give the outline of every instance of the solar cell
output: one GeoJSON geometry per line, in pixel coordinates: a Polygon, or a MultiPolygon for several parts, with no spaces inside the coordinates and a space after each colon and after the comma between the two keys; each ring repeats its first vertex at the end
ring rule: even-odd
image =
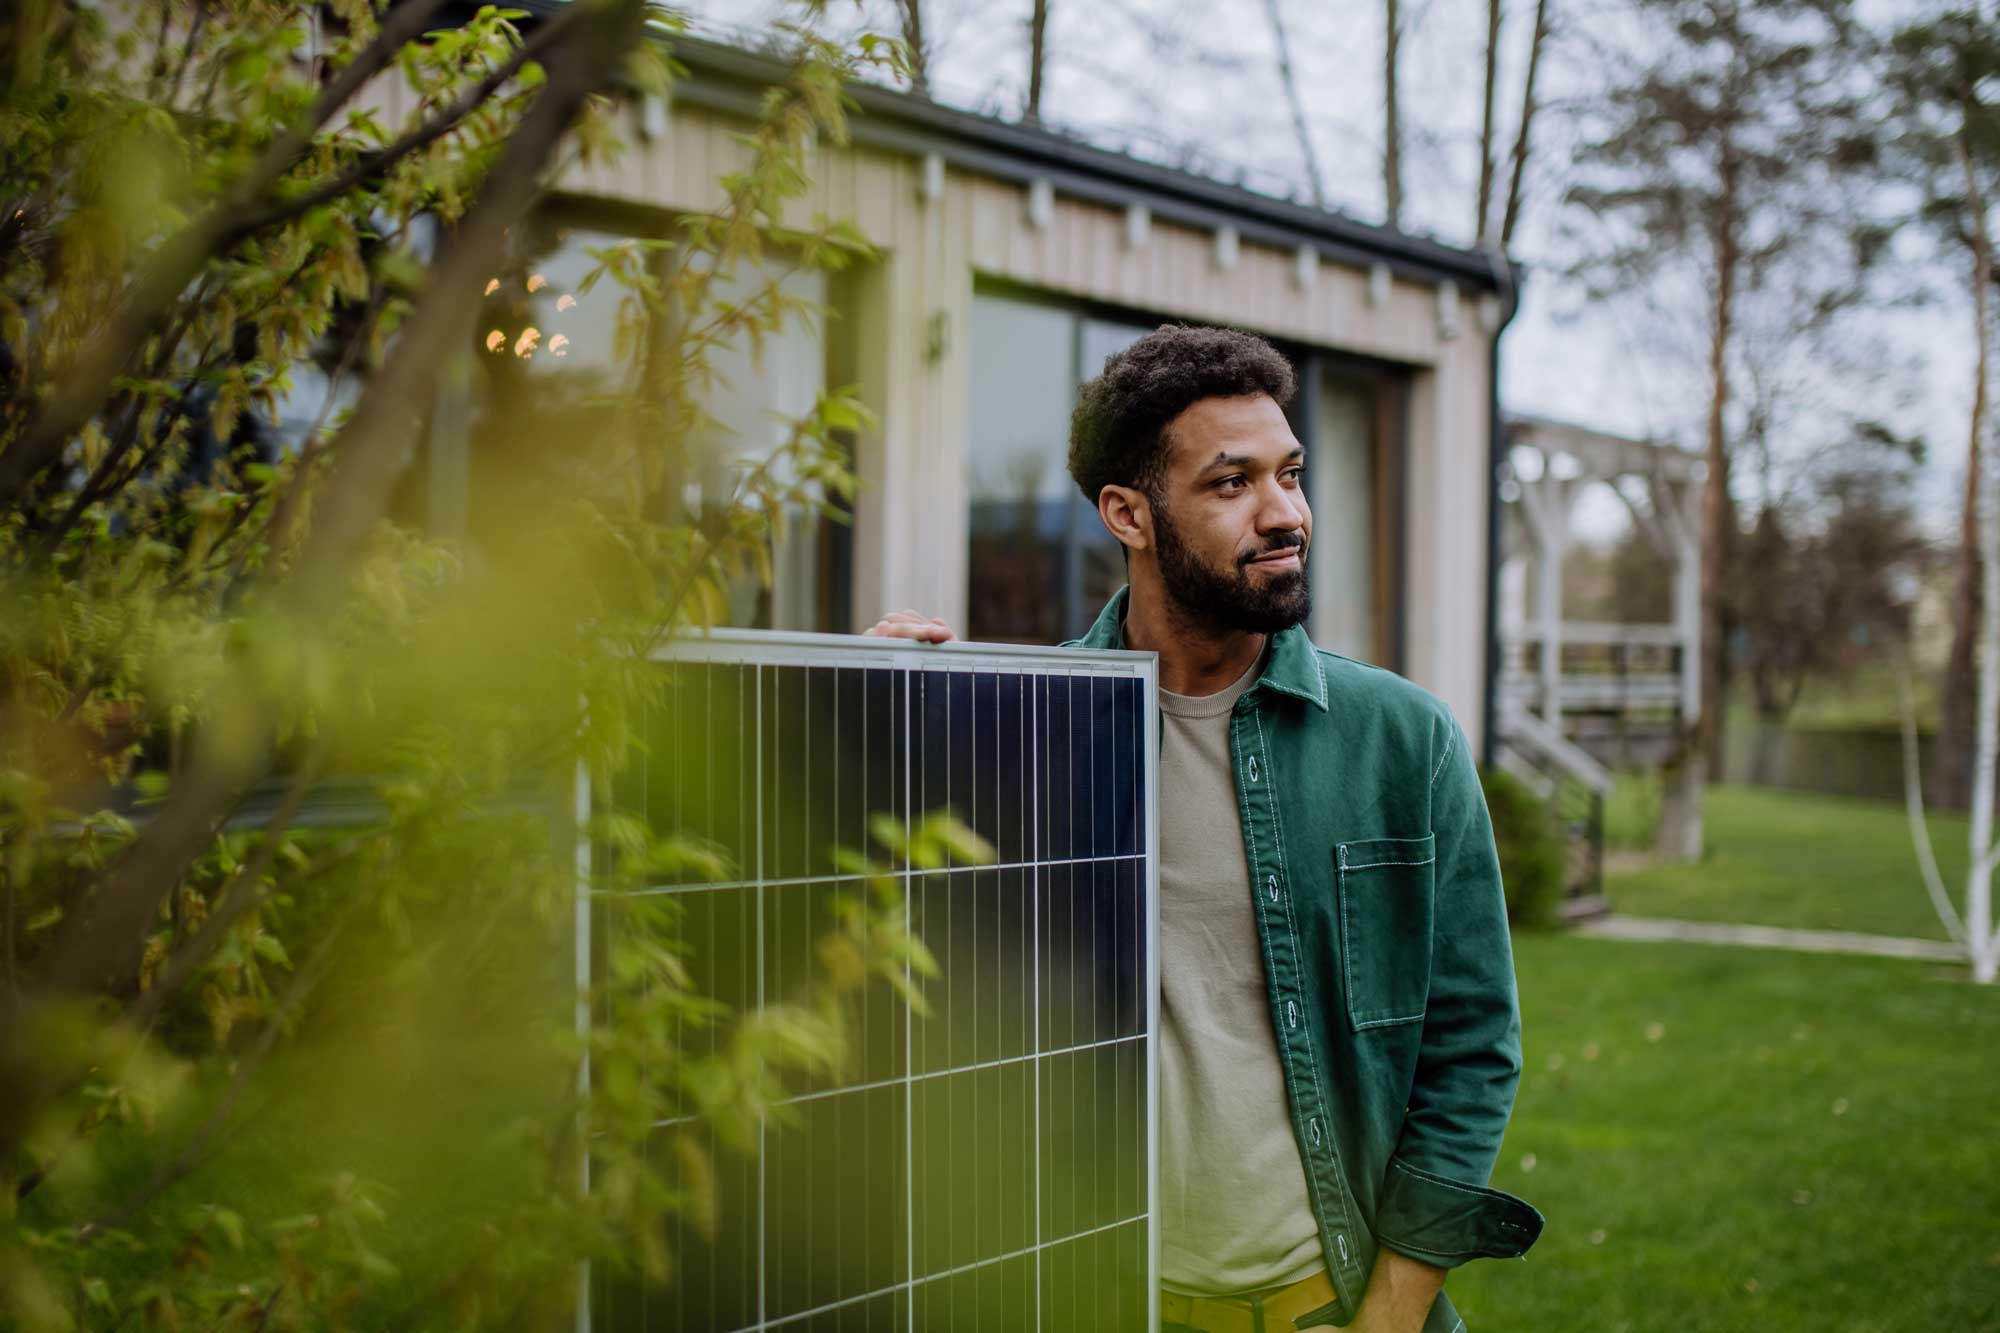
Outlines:
{"type": "MultiPolygon", "coordinates": [[[[600,794],[608,804],[717,845],[727,868],[691,867],[629,892],[670,897],[697,985],[739,1012],[789,996],[810,977],[835,895],[856,885],[830,857],[835,845],[868,850],[871,815],[908,821],[949,808],[994,848],[991,864],[896,865],[916,931],[941,966],[936,978],[913,977],[930,1012],[916,1017],[886,984],[871,983],[856,1003],[854,1055],[836,1077],[798,1078],[787,1089],[785,1122],[760,1125],[754,1152],[733,1152],[681,1107],[661,1119],[659,1135],[690,1133],[716,1165],[714,1232],[681,1223],[669,1238],[676,1273],[661,1287],[586,1277],[578,1329],[734,1333],[740,1330],[1083,1330],[1118,1333],[1155,1326],[1156,906],[1154,803],[1156,680],[1152,655],[724,631],[676,646],[658,665],[670,675],[663,705],[646,718],[644,755],[600,794]]],[[[612,931],[630,928],[595,889],[579,896],[578,972],[586,993],[612,931]]],[[[713,1052],[724,1033],[698,1028],[675,1035],[695,1050],[713,1052]]],[[[619,1022],[618,1013],[580,1003],[578,1024],[619,1022]]],[[[579,778],[580,818],[601,796],[579,778]]],[[[579,848],[585,885],[593,851],[579,848]]]]}

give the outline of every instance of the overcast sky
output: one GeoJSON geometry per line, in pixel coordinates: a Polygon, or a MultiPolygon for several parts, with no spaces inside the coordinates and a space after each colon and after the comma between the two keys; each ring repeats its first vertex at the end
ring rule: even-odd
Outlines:
{"type": "MultiPolygon", "coordinates": [[[[1241,170],[1252,187],[1307,196],[1305,164],[1281,90],[1266,0],[1052,0],[1043,117],[1151,155],[1194,149],[1207,170],[1226,175],[1241,170]]],[[[1575,27],[1549,44],[1537,82],[1546,102],[1534,126],[1535,159],[1514,256],[1530,267],[1521,310],[1503,342],[1503,398],[1508,411],[1549,415],[1634,435],[1698,444],[1704,401],[1696,368],[1659,350],[1656,313],[1587,303],[1557,272],[1563,249],[1558,195],[1573,131],[1562,104],[1592,90],[1602,57],[1575,27]]],[[[1405,228],[1463,245],[1472,235],[1485,33],[1485,0],[1404,0],[1405,228]]],[[[1365,222],[1382,221],[1381,3],[1280,0],[1329,206],[1365,222]]],[[[1928,526],[1940,534],[1951,530],[1964,455],[1972,367],[1964,308],[1947,300],[1884,313],[1877,324],[1884,372],[1866,388],[1879,399],[1899,399],[1898,422],[1930,440],[1933,459],[1918,496],[1928,526]]],[[[1014,118],[1025,101],[1029,0],[924,0],[934,95],[946,102],[1014,118]]],[[[1498,142],[1513,142],[1533,0],[1509,0],[1504,35],[1498,142]]],[[[753,40],[787,6],[780,0],[699,0],[687,8],[701,20],[753,40]]],[[[849,30],[895,31],[892,0],[829,5],[830,21],[849,30]]],[[[1591,506],[1580,517],[1591,536],[1608,536],[1622,517],[1615,501],[1591,506]]],[[[1551,0],[1557,19],[1582,12],[1601,25],[1618,7],[1587,0],[1551,0]]],[[[1916,9],[1915,0],[1864,0],[1863,11],[1878,21],[1916,9]]],[[[1944,288],[1950,274],[1924,272],[1909,283],[1944,288]]]]}

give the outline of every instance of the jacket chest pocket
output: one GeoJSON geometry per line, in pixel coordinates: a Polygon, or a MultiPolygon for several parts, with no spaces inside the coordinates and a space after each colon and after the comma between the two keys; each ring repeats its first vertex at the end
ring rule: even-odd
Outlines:
{"type": "Polygon", "coordinates": [[[1337,843],[1335,847],[1346,1002],[1351,1025],[1357,1030],[1421,1021],[1427,1008],[1434,919],[1435,836],[1428,834],[1418,838],[1380,838],[1337,843]]]}

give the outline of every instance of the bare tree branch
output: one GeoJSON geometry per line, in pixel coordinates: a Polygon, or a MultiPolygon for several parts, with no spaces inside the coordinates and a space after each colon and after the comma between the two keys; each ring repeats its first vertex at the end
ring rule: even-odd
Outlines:
{"type": "Polygon", "coordinates": [[[1050,0],[1034,0],[1030,23],[1030,48],[1029,79],[1025,117],[1030,122],[1039,122],[1046,60],[1046,35],[1050,0]]]}
{"type": "Polygon", "coordinates": [[[928,73],[928,52],[924,38],[922,0],[897,0],[903,40],[908,52],[913,91],[925,97],[931,96],[928,73]]]}
{"type": "Polygon", "coordinates": [[[1383,161],[1385,193],[1385,219],[1390,228],[1400,227],[1403,197],[1402,174],[1402,145],[1398,85],[1401,21],[1399,0],[1385,0],[1384,83],[1384,138],[1383,161]]]}
{"type": "Polygon", "coordinates": [[[1315,205],[1322,208],[1327,206],[1325,188],[1293,68],[1289,43],[1280,8],[1280,0],[1265,0],[1265,7],[1273,37],[1278,68],[1289,106],[1300,151],[1315,205]]]}
{"type": "Polygon", "coordinates": [[[1476,197],[1474,235],[1476,242],[1483,244],[1488,238],[1491,225],[1491,204],[1496,166],[1494,151],[1499,46],[1502,23],[1501,0],[1488,0],[1488,17],[1483,88],[1483,110],[1479,149],[1479,167],[1476,197]]]}
{"type": "Polygon", "coordinates": [[[1536,83],[1541,55],[1546,43],[1548,28],[1548,0],[1537,0],[1535,20],[1531,38],[1523,90],[1520,116],[1511,157],[1506,203],[1500,236],[1502,250],[1511,244],[1519,218],[1530,149],[1530,131],[1537,112],[1536,83]]]}

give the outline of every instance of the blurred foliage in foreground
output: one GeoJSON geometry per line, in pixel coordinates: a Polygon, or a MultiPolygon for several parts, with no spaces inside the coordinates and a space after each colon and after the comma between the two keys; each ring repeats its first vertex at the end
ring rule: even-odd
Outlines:
{"type": "MultiPolygon", "coordinates": [[[[613,899],[654,928],[624,933],[597,975],[625,1022],[588,1036],[597,1092],[583,1115],[567,939],[577,882],[567,808],[579,763],[604,772],[630,761],[640,711],[661,704],[651,652],[718,613],[730,585],[765,567],[774,522],[789,510],[837,508],[853,488],[834,434],[864,424],[852,397],[833,392],[695,513],[683,498],[710,355],[813,315],[776,286],[735,281],[774,250],[800,268],[838,268],[867,250],[845,225],[787,220],[809,143],[843,138],[842,78],[886,47],[827,45],[803,15],[792,79],[769,94],[720,212],[599,253],[599,276],[620,287],[624,381],[596,384],[590,431],[508,440],[505,413],[489,413],[477,451],[524,465],[488,471],[478,540],[447,540],[397,519],[396,490],[422,453],[438,383],[473,346],[472,310],[512,262],[553,171],[615,152],[619,102],[668,87],[673,18],[635,0],[588,0],[536,26],[503,9],[442,27],[440,0],[85,4],[46,0],[0,23],[0,973],[0,1324],[25,1328],[551,1327],[573,1301],[579,1259],[668,1278],[662,1220],[710,1209],[693,1140],[648,1155],[661,1105],[693,1106],[724,1143],[766,1114],[784,1070],[841,1061],[844,1006],[858,986],[928,966],[887,878],[832,922],[811,989],[750,1016],[723,1011],[693,989],[665,899],[613,899]],[[308,376],[325,392],[297,447],[274,447],[270,427],[308,376]],[[410,120],[392,124],[376,91],[404,84],[410,120]],[[578,1186],[586,1135],[596,1188],[578,1186]]],[[[631,887],[713,853],[609,811],[598,822],[593,888],[631,887]]],[[[886,837],[942,846],[959,835],[941,824],[886,837]]]]}

